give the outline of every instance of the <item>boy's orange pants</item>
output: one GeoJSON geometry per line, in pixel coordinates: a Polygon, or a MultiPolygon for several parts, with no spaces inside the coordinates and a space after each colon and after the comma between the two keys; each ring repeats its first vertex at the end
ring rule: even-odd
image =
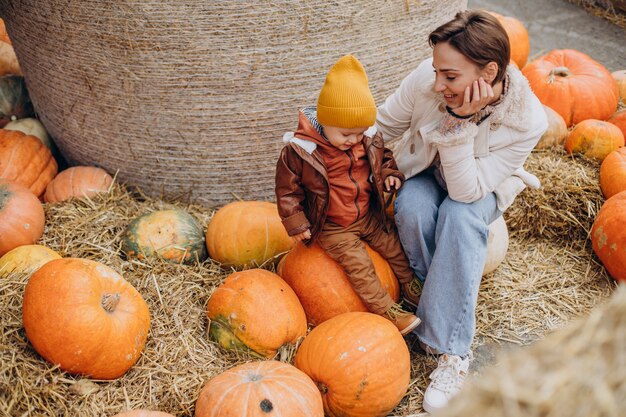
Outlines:
{"type": "Polygon", "coordinates": [[[411,282],[414,276],[402,247],[395,228],[388,233],[384,231],[382,224],[371,213],[367,213],[365,216],[346,227],[327,221],[318,238],[320,246],[325,250],[327,254],[341,265],[346,273],[354,290],[361,298],[368,309],[373,313],[382,314],[390,308],[394,301],[382,286],[375,272],[373,264],[366,250],[364,242],[386,259],[389,263],[400,284],[411,282]]]}

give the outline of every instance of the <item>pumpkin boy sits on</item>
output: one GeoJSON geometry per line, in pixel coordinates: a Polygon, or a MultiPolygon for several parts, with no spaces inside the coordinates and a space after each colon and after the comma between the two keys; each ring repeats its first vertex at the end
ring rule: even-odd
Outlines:
{"type": "Polygon", "coordinates": [[[382,315],[392,321],[404,336],[421,322],[416,316],[403,310],[388,294],[377,278],[372,261],[366,251],[364,241],[386,259],[401,284],[405,300],[416,305],[419,299],[415,285],[417,281],[408,263],[395,229],[385,214],[383,188],[387,191],[397,190],[405,178],[398,170],[391,151],[385,148],[382,137],[373,126],[376,118],[376,106],[368,85],[367,76],[360,62],[353,56],[347,55],[334,64],[327,75],[318,99],[317,107],[306,107],[299,113],[299,125],[296,132],[285,134],[284,141],[288,143],[282,150],[276,169],[276,191],[278,210],[288,234],[297,241],[303,241],[309,245],[317,241],[327,254],[343,267],[353,288],[371,312],[382,315]]]}

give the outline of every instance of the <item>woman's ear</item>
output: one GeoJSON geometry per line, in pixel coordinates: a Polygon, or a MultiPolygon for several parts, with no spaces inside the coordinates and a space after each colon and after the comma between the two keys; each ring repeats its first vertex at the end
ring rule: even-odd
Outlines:
{"type": "Polygon", "coordinates": [[[482,76],[484,80],[490,84],[492,84],[496,77],[498,73],[499,68],[497,63],[493,61],[491,61],[483,68],[482,72],[482,76]]]}

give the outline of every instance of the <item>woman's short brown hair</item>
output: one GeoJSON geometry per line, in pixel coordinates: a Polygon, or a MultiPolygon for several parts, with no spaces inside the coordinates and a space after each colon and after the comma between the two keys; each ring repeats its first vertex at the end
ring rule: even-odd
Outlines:
{"type": "Polygon", "coordinates": [[[498,66],[498,72],[492,84],[502,80],[506,72],[506,68],[510,61],[510,45],[508,35],[503,27],[493,15],[481,10],[468,10],[457,13],[454,19],[440,26],[429,34],[429,43],[432,48],[439,42],[447,42],[461,53],[483,69],[489,62],[495,62],[498,66]]]}

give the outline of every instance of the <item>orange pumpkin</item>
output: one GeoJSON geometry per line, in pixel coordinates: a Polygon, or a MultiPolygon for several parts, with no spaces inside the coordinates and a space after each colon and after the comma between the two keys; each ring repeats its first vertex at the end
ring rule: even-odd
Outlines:
{"type": "MultiPolygon", "coordinates": [[[[368,311],[364,303],[352,287],[342,267],[326,254],[316,243],[309,247],[299,242],[292,249],[281,261],[277,269],[279,275],[285,280],[298,296],[306,313],[308,322],[316,326],[332,317],[343,313],[355,311],[364,312],[368,311]]],[[[377,275],[383,286],[394,300],[398,301],[400,293],[399,284],[388,262],[375,251],[367,247],[368,252],[373,263],[377,275]]]]}
{"type": "Polygon", "coordinates": [[[259,266],[281,253],[288,251],[293,244],[284,227],[279,216],[276,204],[268,202],[256,201],[237,201],[220,208],[214,215],[208,226],[206,234],[206,245],[211,258],[225,266],[245,267],[250,266],[259,266]]]}
{"type": "Polygon", "coordinates": [[[516,63],[517,68],[523,68],[526,64],[530,51],[530,42],[528,33],[525,27],[521,21],[513,17],[503,16],[494,12],[488,12],[491,14],[497,18],[497,19],[504,28],[508,36],[511,49],[511,60],[516,63]]]}
{"type": "Polygon", "coordinates": [[[322,401],[318,389],[310,378],[306,374],[289,364],[276,361],[257,361],[243,364],[230,369],[214,377],[204,386],[199,395],[195,408],[195,417],[211,417],[234,416],[261,417],[269,416],[294,417],[324,417],[322,401]]]}
{"type": "Polygon", "coordinates": [[[128,258],[136,258],[140,260],[151,258],[159,258],[169,262],[191,264],[195,262],[203,262],[206,258],[206,249],[203,231],[201,227],[192,215],[181,209],[173,209],[171,210],[161,210],[139,216],[128,225],[122,240],[122,250],[128,258]]]}
{"type": "Polygon", "coordinates": [[[23,303],[23,322],[27,337],[37,352],[49,362],[60,365],[61,369],[71,373],[82,374],[98,379],[114,379],[123,375],[138,359],[145,345],[150,323],[148,306],[136,289],[112,269],[100,263],[86,259],[64,258],[48,262],[32,275],[25,288],[23,303]]]}
{"type": "Polygon", "coordinates": [[[43,234],[45,221],[45,215],[44,210],[40,202],[32,192],[26,188],[13,182],[0,178],[0,256],[19,246],[33,244],[37,242],[43,234]]]}
{"type": "Polygon", "coordinates": [[[32,273],[48,262],[55,259],[60,259],[61,257],[58,253],[42,245],[22,245],[11,250],[5,254],[0,259],[0,276],[6,275],[10,273],[32,273]]]}
{"type": "Polygon", "coordinates": [[[107,192],[114,179],[107,172],[100,168],[84,166],[75,166],[67,169],[59,173],[47,186],[44,198],[44,202],[54,203],[64,201],[73,198],[89,198],[94,196],[99,193],[107,192]]]}
{"type": "Polygon", "coordinates": [[[614,79],[615,80],[619,91],[619,95],[622,101],[626,104],[626,70],[620,70],[612,73],[612,75],[614,79]]]}
{"type": "Polygon", "coordinates": [[[616,280],[626,281],[626,226],[626,191],[621,191],[605,201],[597,215],[592,227],[591,233],[592,245],[594,251],[606,268],[609,274],[616,280]]]}
{"type": "Polygon", "coordinates": [[[557,146],[563,146],[568,135],[568,129],[563,117],[548,106],[542,105],[546,114],[548,122],[548,127],[545,133],[544,133],[535,147],[537,149],[545,149],[557,146]]]}
{"type": "Polygon", "coordinates": [[[568,153],[579,153],[591,158],[602,160],[611,152],[625,145],[624,136],[620,130],[614,125],[610,123],[593,119],[587,119],[576,125],[569,134],[566,140],[565,148],[568,153]]]}
{"type": "Polygon", "coordinates": [[[408,389],[411,368],[408,348],[402,336],[391,322],[380,316],[371,313],[351,312],[331,318],[312,330],[302,343],[295,357],[295,366],[311,377],[321,392],[326,415],[332,417],[365,417],[386,416],[396,407],[408,389]]]}
{"type": "Polygon", "coordinates": [[[10,44],[11,44],[11,41],[6,30],[6,27],[3,19],[0,18],[0,41],[3,42],[10,44]]]}
{"type": "Polygon", "coordinates": [[[623,109],[618,111],[614,114],[611,117],[608,121],[608,122],[613,124],[619,128],[622,132],[625,138],[626,138],[626,109],[623,109]]]}
{"type": "Polygon", "coordinates": [[[4,178],[15,182],[28,188],[38,197],[42,195],[48,184],[54,177],[57,173],[57,164],[50,151],[37,137],[26,135],[19,131],[0,129],[0,178],[4,178]]]}
{"type": "Polygon", "coordinates": [[[130,410],[128,411],[122,412],[115,415],[112,417],[175,417],[171,414],[159,411],[139,410],[130,410]]]}
{"type": "Polygon", "coordinates": [[[295,293],[280,277],[269,271],[261,269],[252,269],[231,274],[215,291],[210,298],[207,307],[207,315],[210,320],[209,334],[211,338],[225,348],[245,351],[269,358],[273,357],[283,345],[294,344],[306,334],[307,326],[305,313],[295,293]]]}
{"type": "Polygon", "coordinates": [[[0,76],[9,75],[14,75],[21,76],[22,72],[16,55],[14,49],[12,45],[4,42],[0,42],[0,76]]]}
{"type": "Polygon", "coordinates": [[[605,67],[588,56],[578,51],[571,50],[554,50],[528,64],[522,71],[528,80],[533,91],[543,104],[553,109],[562,116],[568,127],[588,119],[607,120],[615,111],[618,105],[619,95],[616,84],[611,74],[605,67]]]}
{"type": "Polygon", "coordinates": [[[626,148],[622,147],[610,153],[602,162],[600,170],[600,186],[604,195],[607,199],[620,192],[626,190],[626,148]]]}

